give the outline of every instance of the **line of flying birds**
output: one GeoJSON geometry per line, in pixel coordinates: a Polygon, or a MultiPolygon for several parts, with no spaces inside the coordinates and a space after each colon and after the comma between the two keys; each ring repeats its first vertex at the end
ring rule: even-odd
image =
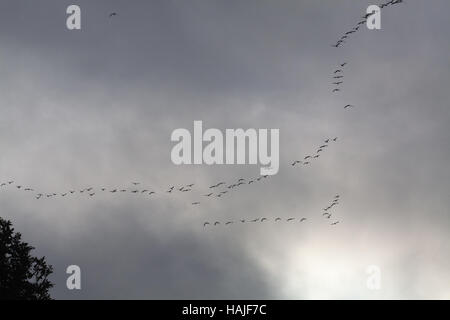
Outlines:
{"type": "MultiPolygon", "coordinates": [[[[362,18],[356,25],[355,27],[348,31],[343,34],[336,43],[332,45],[332,46],[337,48],[343,45],[348,40],[350,36],[358,31],[363,24],[366,24],[367,20],[373,13],[366,13],[362,18]]],[[[379,8],[382,9],[391,5],[399,4],[403,2],[403,0],[391,0],[384,3],[378,5],[379,8]]]]}
{"type": "MultiPolygon", "coordinates": [[[[257,217],[259,218],[247,219],[232,220],[222,221],[217,221],[212,222],[208,221],[203,222],[203,227],[212,226],[230,226],[234,224],[255,223],[273,222],[277,223],[278,222],[282,222],[291,223],[296,221],[301,222],[299,223],[309,220],[305,217],[297,218],[293,217],[285,218],[279,217],[273,218],[261,217],[257,217]]],[[[327,219],[331,219],[332,217],[331,209],[339,204],[340,196],[338,193],[333,199],[331,203],[324,209],[324,213],[321,215],[327,219]]],[[[340,223],[339,219],[334,221],[329,224],[334,226],[340,223]]]]}
{"type": "MultiPolygon", "coordinates": [[[[77,194],[83,194],[92,197],[101,192],[114,194],[119,193],[126,193],[139,194],[151,196],[158,192],[145,188],[139,189],[138,186],[142,183],[136,182],[132,182],[133,188],[111,188],[101,187],[99,188],[89,187],[81,189],[73,189],[58,193],[45,193],[39,192],[34,195],[36,199],[52,198],[57,196],[64,197],[77,194]]],[[[240,178],[228,185],[224,180],[209,186],[209,192],[202,194],[203,197],[210,198],[220,198],[231,191],[242,186],[253,184],[269,177],[266,175],[251,179],[240,178]]],[[[301,160],[295,160],[290,166],[296,166],[297,164],[308,165],[314,160],[319,158],[322,152],[328,147],[330,143],[337,141],[338,137],[325,139],[323,144],[318,147],[315,154],[307,155],[301,160]]],[[[335,86],[332,91],[334,93],[341,91],[341,87],[344,78],[343,71],[348,62],[342,62],[333,73],[333,85],[335,86]]],[[[337,42],[333,47],[338,47],[342,45],[350,35],[357,32],[362,24],[366,23],[371,14],[365,14],[360,22],[351,30],[346,32],[337,42]]],[[[163,193],[170,194],[177,192],[185,193],[193,190],[195,184],[192,183],[178,187],[171,186],[163,193]]],[[[335,206],[339,204],[340,196],[336,195],[332,202],[324,210],[322,216],[327,219],[332,219],[331,209],[335,206]]],[[[282,222],[280,221],[292,222],[297,219],[300,223],[308,219],[303,217],[298,219],[293,217],[285,219],[278,217],[273,219],[274,222],[282,222]]],[[[259,222],[263,222],[270,221],[269,218],[262,217],[249,220],[243,219],[239,220],[240,223],[259,222]]],[[[17,190],[22,190],[26,192],[36,192],[33,188],[24,186],[19,184],[14,185],[17,190]]],[[[404,2],[401,0],[392,0],[378,6],[382,8],[404,2]]],[[[0,183],[0,188],[11,186],[15,183],[13,179],[5,182],[0,183]]],[[[219,220],[214,222],[203,222],[205,227],[211,224],[216,226],[222,224],[219,220]]],[[[224,225],[230,225],[236,222],[232,220],[222,223],[224,225]]],[[[347,104],[344,109],[354,108],[354,105],[347,104]]],[[[110,18],[117,16],[116,12],[109,13],[110,18]]],[[[197,201],[190,203],[193,205],[199,205],[201,201],[197,201]]],[[[336,225],[340,221],[334,221],[330,225],[336,225]]]]}
{"type": "Polygon", "coordinates": [[[323,151],[327,148],[329,147],[330,143],[335,142],[337,142],[338,138],[339,137],[334,137],[336,138],[329,138],[325,139],[323,143],[319,146],[317,147],[317,151],[313,154],[307,155],[301,160],[296,160],[291,163],[291,166],[296,166],[297,164],[301,164],[305,166],[311,164],[312,161],[318,159],[323,151]]]}

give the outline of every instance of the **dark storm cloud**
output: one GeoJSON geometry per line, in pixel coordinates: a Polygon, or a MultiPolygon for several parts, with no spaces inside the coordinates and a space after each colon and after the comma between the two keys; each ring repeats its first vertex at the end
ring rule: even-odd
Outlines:
{"type": "Polygon", "coordinates": [[[162,193],[153,200],[103,195],[90,200],[82,197],[36,202],[34,198],[14,191],[1,191],[0,200],[4,213],[55,267],[55,298],[407,298],[448,297],[448,216],[450,172],[447,168],[450,112],[448,87],[449,80],[448,1],[411,1],[382,11],[382,31],[361,30],[344,47],[337,50],[330,45],[362,16],[369,1],[133,1],[77,1],[82,10],[82,31],[67,31],[65,9],[72,1],[2,1],[0,5],[0,37],[2,41],[0,93],[1,98],[0,143],[2,147],[1,180],[10,179],[48,191],[90,186],[124,187],[136,179],[162,193]],[[280,173],[266,182],[217,201],[205,201],[197,208],[188,205],[199,197],[188,195],[170,197],[163,192],[167,186],[195,182],[201,195],[213,182],[257,175],[257,167],[241,166],[210,167],[188,166],[175,167],[170,161],[170,133],[179,126],[191,129],[193,120],[203,120],[206,128],[281,128],[280,173]],[[204,230],[202,221],[262,217],[306,216],[310,224],[298,226],[240,226],[204,230]],[[315,146],[328,136],[339,136],[339,141],[310,170],[292,169],[289,162],[315,150],[315,146]],[[336,192],[342,194],[342,203],[335,213],[343,223],[333,230],[320,216],[321,209],[336,192]],[[82,292],[66,291],[64,269],[70,264],[80,264],[84,276],[82,292]],[[348,61],[342,95],[331,95],[330,73],[341,61],[348,61]],[[374,263],[383,271],[383,291],[367,291],[365,267],[374,263]],[[349,102],[358,107],[346,113],[342,107],[349,102]],[[111,20],[107,16],[112,10],[119,14],[111,20]]]}

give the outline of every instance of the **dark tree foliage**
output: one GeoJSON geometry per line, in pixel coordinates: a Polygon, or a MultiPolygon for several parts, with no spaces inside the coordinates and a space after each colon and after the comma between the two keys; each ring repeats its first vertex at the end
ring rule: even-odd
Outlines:
{"type": "Polygon", "coordinates": [[[3,300],[7,299],[12,300],[46,300],[51,299],[49,289],[54,286],[48,279],[49,275],[53,272],[53,268],[45,262],[45,257],[39,258],[33,257],[30,253],[35,248],[26,243],[21,241],[21,233],[15,233],[11,222],[0,218],[0,299],[3,300]]]}

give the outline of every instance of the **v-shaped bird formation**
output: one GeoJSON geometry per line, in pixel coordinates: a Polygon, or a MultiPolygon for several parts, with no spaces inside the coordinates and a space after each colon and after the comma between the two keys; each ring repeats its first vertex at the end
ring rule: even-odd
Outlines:
{"type": "MultiPolygon", "coordinates": [[[[117,197],[116,196],[128,194],[148,198],[152,198],[157,195],[172,196],[179,194],[192,193],[190,192],[197,191],[199,199],[189,203],[193,206],[200,206],[205,200],[219,199],[223,198],[232,193],[262,182],[271,177],[266,175],[256,177],[240,177],[227,182],[226,180],[220,181],[208,186],[203,186],[204,190],[192,183],[181,185],[171,185],[165,188],[155,188],[147,186],[143,183],[134,181],[127,185],[109,187],[105,186],[86,186],[82,188],[73,188],[50,192],[37,191],[34,187],[18,183],[13,179],[0,182],[0,191],[7,189],[12,189],[30,194],[34,196],[36,200],[52,199],[57,198],[70,198],[82,196],[89,199],[103,194],[117,197]]],[[[286,223],[305,222],[309,219],[305,217],[259,217],[255,218],[243,218],[238,220],[214,221],[207,221],[203,222],[203,227],[212,226],[228,226],[240,224],[271,223],[275,224],[286,223]]],[[[301,159],[297,159],[290,162],[291,167],[301,166],[302,167],[307,167],[320,158],[332,145],[338,141],[338,137],[327,137],[316,147],[315,152],[304,155],[301,159]]],[[[344,82],[344,72],[348,62],[342,62],[337,66],[332,75],[333,95],[341,92],[344,82]]],[[[334,208],[339,205],[340,199],[340,195],[336,195],[326,208],[323,209],[322,217],[328,221],[330,225],[334,226],[340,223],[340,220],[336,220],[333,213],[334,208]]],[[[360,22],[352,29],[344,34],[333,46],[337,48],[343,45],[349,38],[352,34],[356,33],[372,14],[366,14],[360,22]]],[[[383,8],[404,2],[401,0],[391,0],[378,6],[383,8]]],[[[347,104],[343,107],[346,111],[355,108],[353,104],[347,104]]],[[[117,16],[116,12],[109,13],[109,18],[117,16]]]]}

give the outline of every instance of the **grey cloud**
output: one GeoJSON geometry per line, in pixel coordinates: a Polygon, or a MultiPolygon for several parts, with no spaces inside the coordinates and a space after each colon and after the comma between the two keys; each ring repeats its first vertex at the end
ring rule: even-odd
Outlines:
{"type": "Polygon", "coordinates": [[[4,216],[12,219],[17,229],[55,266],[55,298],[448,298],[448,196],[450,172],[448,168],[449,74],[448,1],[411,1],[382,11],[382,31],[361,30],[338,51],[330,45],[362,16],[369,1],[133,1],[81,1],[83,28],[80,33],[65,30],[65,9],[70,1],[2,1],[0,5],[0,36],[2,40],[0,92],[0,141],[3,156],[0,165],[0,180],[12,179],[47,192],[90,186],[120,187],[137,180],[161,193],[152,200],[127,196],[100,195],[94,199],[78,198],[37,201],[32,197],[15,191],[1,191],[0,200],[4,216]],[[280,128],[280,174],[218,201],[204,201],[201,195],[214,182],[258,175],[257,166],[174,166],[170,161],[170,132],[179,127],[192,128],[193,120],[203,120],[205,127],[226,128],[280,128]],[[204,230],[202,222],[267,216],[307,216],[307,225],[240,225],[204,230]],[[289,167],[290,162],[312,152],[325,137],[338,136],[339,140],[309,169],[289,167]],[[65,289],[65,269],[68,264],[80,264],[85,276],[82,292],[70,292],[65,289]],[[337,192],[343,197],[334,215],[343,223],[332,229],[320,216],[321,210],[337,192]],[[374,263],[383,271],[383,291],[367,291],[365,267],[374,263]],[[330,76],[334,66],[347,60],[342,95],[331,95],[330,76]],[[163,192],[170,185],[180,185],[194,181],[198,187],[195,194],[170,197],[163,192]],[[195,208],[188,204],[200,197],[203,205],[195,208]],[[342,110],[347,102],[358,106],[351,111],[342,110]],[[119,13],[113,20],[106,17],[111,10],[119,13]]]}

